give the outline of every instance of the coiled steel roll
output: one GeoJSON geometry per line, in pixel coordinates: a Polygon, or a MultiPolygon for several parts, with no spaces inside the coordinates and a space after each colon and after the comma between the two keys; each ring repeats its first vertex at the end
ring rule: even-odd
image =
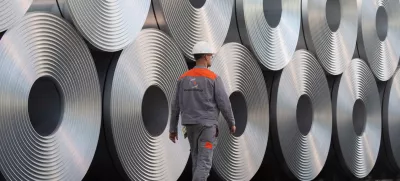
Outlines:
{"type": "Polygon", "coordinates": [[[244,46],[237,43],[228,43],[222,47],[215,56],[211,70],[220,76],[223,81],[227,93],[230,97],[236,123],[237,131],[234,136],[230,135],[229,128],[221,114],[219,121],[219,132],[218,144],[215,150],[213,160],[213,168],[217,175],[224,180],[250,180],[255,174],[261,165],[266,149],[268,139],[269,127],[269,117],[268,94],[261,70],[258,66],[257,62],[249,51],[244,46]]]}
{"type": "Polygon", "coordinates": [[[82,180],[92,160],[97,145],[101,121],[101,98],[99,82],[94,63],[87,46],[70,24],[56,16],[45,13],[28,13],[17,25],[7,31],[0,42],[0,103],[0,166],[1,172],[7,180],[82,180]],[[56,111],[60,115],[53,115],[56,111]],[[59,95],[48,94],[50,92],[59,95]]]}
{"type": "Polygon", "coordinates": [[[178,48],[170,38],[160,31],[153,29],[146,29],[141,32],[132,44],[123,50],[116,64],[107,77],[105,88],[105,98],[104,109],[107,140],[111,140],[110,147],[113,152],[115,162],[117,163],[125,177],[131,180],[177,180],[181,174],[188,160],[189,152],[189,145],[188,141],[184,139],[180,130],[178,143],[174,144],[170,141],[168,135],[169,117],[170,105],[175,93],[176,80],[188,69],[184,58],[178,48]]]}
{"type": "Polygon", "coordinates": [[[304,36],[308,50],[315,54],[317,58],[326,72],[332,75],[339,75],[344,71],[351,62],[356,45],[357,37],[357,22],[358,18],[357,7],[357,0],[302,0],[302,19],[304,36]]]}
{"type": "Polygon", "coordinates": [[[32,0],[1,0],[0,3],[0,32],[2,32],[12,27],[18,21],[24,16],[28,9],[30,4],[31,4],[32,0]]]}
{"type": "Polygon", "coordinates": [[[377,78],[381,81],[386,81],[391,78],[395,71],[399,61],[400,53],[400,19],[397,17],[400,17],[400,1],[378,0],[365,0],[363,1],[358,1],[359,11],[360,10],[358,38],[357,42],[359,54],[362,59],[367,61],[376,78],[377,78]]]}
{"type": "Polygon", "coordinates": [[[399,118],[400,120],[400,114],[398,109],[400,102],[400,90],[398,89],[400,81],[400,72],[398,68],[394,75],[386,84],[384,89],[382,111],[382,115],[383,137],[385,149],[386,153],[385,153],[388,159],[387,161],[391,167],[394,171],[399,172],[400,170],[400,144],[398,140],[400,137],[400,124],[399,118]]]}
{"type": "Polygon", "coordinates": [[[326,161],[330,146],[332,127],[332,115],[330,93],[327,80],[324,71],[312,54],[304,50],[299,50],[294,53],[293,59],[274,80],[271,98],[271,121],[272,131],[275,153],[282,162],[290,175],[300,180],[312,180],[320,173],[326,161]]]}
{"type": "Polygon", "coordinates": [[[301,0],[250,0],[238,0],[236,5],[238,18],[237,19],[241,38],[244,44],[249,47],[263,66],[271,70],[279,70],[283,68],[288,64],[296,49],[296,47],[299,37],[301,18],[301,13],[300,9],[301,5],[301,0]]]}
{"type": "Polygon", "coordinates": [[[234,0],[220,0],[216,1],[210,0],[172,0],[153,0],[154,7],[158,24],[162,30],[169,33],[183,52],[186,57],[192,60],[194,60],[192,53],[192,49],[195,44],[200,41],[208,41],[216,52],[222,46],[228,32],[231,19],[234,2],[234,0]],[[204,2],[202,7],[198,9],[199,2],[204,2]],[[196,8],[190,3],[192,2],[196,3],[196,8]]]}
{"type": "Polygon", "coordinates": [[[85,38],[89,42],[95,47],[101,50],[109,52],[119,51],[127,46],[134,41],[136,37],[139,33],[143,26],[147,17],[150,6],[151,0],[116,0],[112,1],[102,0],[56,0],[61,10],[61,14],[66,18],[72,20],[75,26],[85,38]]]}
{"type": "Polygon", "coordinates": [[[341,77],[336,80],[332,94],[333,106],[333,116],[334,126],[333,133],[334,147],[336,152],[339,156],[339,160],[347,171],[352,175],[358,178],[362,178],[367,176],[375,165],[379,150],[381,138],[381,107],[379,94],[377,85],[374,77],[366,63],[360,59],[353,59],[350,66],[346,69],[341,77]]]}

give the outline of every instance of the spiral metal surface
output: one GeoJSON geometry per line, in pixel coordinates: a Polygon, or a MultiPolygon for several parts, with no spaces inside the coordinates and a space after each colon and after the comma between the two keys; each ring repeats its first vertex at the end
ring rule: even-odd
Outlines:
{"type": "Polygon", "coordinates": [[[280,75],[274,81],[273,90],[271,98],[271,120],[272,132],[274,136],[274,145],[277,155],[282,158],[286,168],[290,171],[291,175],[300,180],[312,180],[320,173],[326,161],[330,146],[332,127],[332,116],[330,94],[328,83],[323,70],[316,59],[308,52],[304,50],[299,50],[295,52],[293,59],[282,71],[280,75]]]}
{"type": "Polygon", "coordinates": [[[196,8],[187,0],[153,0],[157,20],[162,30],[168,32],[176,42],[187,58],[194,60],[192,53],[192,49],[195,44],[200,41],[207,41],[213,48],[216,53],[223,44],[228,32],[231,19],[234,2],[234,0],[205,0],[205,4],[200,8],[196,8]]]}
{"type": "Polygon", "coordinates": [[[227,124],[221,114],[219,121],[219,133],[218,145],[214,151],[213,164],[214,171],[224,180],[250,180],[255,174],[261,165],[266,149],[268,139],[269,127],[269,116],[268,95],[262,73],[256,61],[250,52],[244,46],[237,43],[228,43],[221,48],[214,58],[211,70],[220,76],[224,83],[225,89],[231,100],[237,127],[237,132],[242,132],[242,135],[231,135],[227,124]],[[244,99],[244,102],[236,102],[241,95],[244,99]]]}
{"type": "Polygon", "coordinates": [[[291,59],[295,51],[299,36],[301,17],[301,13],[300,9],[301,5],[301,0],[270,0],[265,2],[262,0],[238,0],[236,5],[238,18],[238,24],[242,41],[248,47],[249,47],[263,66],[271,70],[279,70],[285,67],[291,59]],[[278,18],[279,24],[272,24],[268,22],[266,16],[273,16],[270,21],[274,22],[273,18],[278,18]],[[275,10],[271,3],[281,3],[280,7],[275,10]],[[272,6],[271,10],[264,8],[272,6]],[[274,11],[282,11],[280,12],[272,12],[274,11]]]}
{"type": "Polygon", "coordinates": [[[400,144],[398,140],[400,137],[400,114],[398,110],[400,103],[400,91],[399,87],[400,79],[400,72],[398,68],[393,77],[387,82],[383,98],[382,115],[382,121],[384,142],[386,150],[386,154],[389,159],[391,165],[397,172],[400,171],[400,144]]]}
{"type": "Polygon", "coordinates": [[[333,133],[335,142],[334,143],[335,150],[338,154],[340,160],[347,170],[353,175],[358,178],[362,178],[367,176],[375,165],[379,150],[381,138],[381,107],[378,89],[373,75],[366,63],[360,59],[353,59],[350,66],[346,69],[341,77],[335,83],[333,93],[332,92],[334,126],[333,133]]]}
{"type": "MultiPolygon", "coordinates": [[[[56,16],[44,13],[29,13],[16,25],[7,31],[0,42],[0,105],[0,166],[1,172],[7,180],[82,180],[92,160],[97,145],[101,121],[101,99],[99,81],[94,63],[87,46],[70,24],[56,16]],[[51,79],[56,86],[61,96],[61,112],[59,117],[60,121],[55,129],[51,134],[43,135],[38,132],[31,118],[32,112],[28,105],[31,100],[31,94],[37,81],[43,78],[51,79]]],[[[44,95],[40,100],[39,104],[35,104],[36,110],[40,110],[48,95],[44,95]]],[[[42,117],[39,123],[45,123],[51,117],[42,117]]],[[[54,110],[41,110],[48,114],[54,110]]]]}
{"type": "Polygon", "coordinates": [[[400,19],[397,17],[400,17],[400,1],[384,0],[365,0],[363,1],[358,1],[359,11],[360,9],[358,38],[357,43],[360,56],[363,60],[366,60],[375,76],[381,81],[386,81],[391,78],[395,71],[399,61],[400,53],[400,19]]]}
{"type": "Polygon", "coordinates": [[[71,18],[75,26],[81,33],[92,45],[101,50],[111,52],[118,51],[124,48],[134,41],[142,28],[147,17],[151,1],[152,0],[115,0],[111,1],[107,0],[58,0],[64,14],[68,14],[67,17],[71,18]]]}
{"type": "Polygon", "coordinates": [[[25,15],[29,7],[32,2],[32,0],[0,0],[0,32],[2,32],[10,28],[25,15]]]}
{"type": "Polygon", "coordinates": [[[344,71],[351,62],[356,45],[357,37],[357,22],[358,18],[357,5],[357,0],[302,0],[302,20],[307,47],[311,52],[315,54],[317,58],[326,72],[332,75],[339,75],[344,71]]]}
{"type": "Polygon", "coordinates": [[[113,76],[108,76],[106,84],[105,103],[104,107],[106,130],[111,137],[113,143],[109,147],[114,150],[117,157],[115,161],[120,165],[127,177],[132,180],[177,180],[181,174],[188,160],[189,154],[189,144],[179,130],[179,140],[177,144],[172,143],[168,138],[169,130],[164,128],[169,125],[169,106],[175,94],[175,88],[177,79],[188,69],[184,58],[178,48],[170,38],[160,31],[153,29],[146,29],[141,32],[132,44],[123,50],[113,72],[113,76]]]}

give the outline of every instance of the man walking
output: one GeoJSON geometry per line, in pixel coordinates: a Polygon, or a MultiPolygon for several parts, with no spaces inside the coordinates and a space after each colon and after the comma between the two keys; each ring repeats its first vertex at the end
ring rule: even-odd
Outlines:
{"type": "Polygon", "coordinates": [[[192,69],[182,75],[178,80],[175,99],[172,105],[170,128],[170,138],[174,143],[178,139],[177,128],[180,113],[182,123],[186,128],[191,149],[191,153],[193,165],[192,169],[193,181],[203,181],[207,180],[212,164],[212,160],[213,152],[218,134],[218,120],[219,112],[221,112],[227,122],[232,134],[236,132],[235,122],[229,98],[225,91],[223,83],[220,77],[208,69],[211,65],[211,61],[214,53],[207,42],[199,42],[194,47],[192,52],[196,61],[196,66],[192,69]]]}

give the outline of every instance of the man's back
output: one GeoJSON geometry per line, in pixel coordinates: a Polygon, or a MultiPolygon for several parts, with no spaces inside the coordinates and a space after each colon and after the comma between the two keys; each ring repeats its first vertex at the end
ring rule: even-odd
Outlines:
{"type": "Polygon", "coordinates": [[[181,108],[182,124],[197,124],[201,123],[204,124],[209,123],[214,124],[217,120],[219,111],[217,107],[216,102],[214,98],[214,87],[217,76],[211,71],[205,68],[195,68],[190,70],[180,77],[179,84],[178,82],[180,88],[178,89],[180,97],[179,98],[179,103],[181,108]]]}
{"type": "Polygon", "coordinates": [[[172,107],[172,121],[174,121],[174,116],[179,116],[179,111],[181,115],[182,124],[186,125],[195,124],[217,124],[219,113],[221,111],[230,126],[234,124],[233,114],[231,112],[231,105],[225,91],[223,83],[220,77],[205,67],[195,67],[184,74],[179,78],[176,91],[176,100],[172,107]]]}

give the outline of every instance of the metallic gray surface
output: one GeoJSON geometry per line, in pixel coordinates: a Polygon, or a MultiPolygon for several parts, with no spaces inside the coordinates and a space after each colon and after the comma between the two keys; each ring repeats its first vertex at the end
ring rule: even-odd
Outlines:
{"type": "Polygon", "coordinates": [[[210,43],[216,53],[223,44],[229,30],[234,2],[234,0],[207,0],[203,7],[199,9],[194,8],[188,0],[153,0],[153,3],[156,15],[157,21],[161,29],[171,35],[186,57],[192,60],[195,59],[191,53],[194,44],[200,41],[206,41],[210,43]]]}
{"type": "Polygon", "coordinates": [[[277,27],[272,27],[268,24],[264,15],[263,0],[237,0],[236,3],[237,17],[240,34],[244,45],[252,51],[263,66],[271,70],[279,70],[285,67],[289,63],[295,51],[299,36],[301,17],[301,0],[282,0],[282,13],[280,21],[277,27]]]}
{"type": "Polygon", "coordinates": [[[100,88],[95,66],[88,48],[73,27],[58,17],[47,13],[28,13],[19,24],[7,31],[0,42],[0,103],[1,118],[0,125],[0,170],[7,180],[82,180],[92,160],[97,145],[101,121],[101,99],[100,88]],[[63,109],[60,126],[49,136],[41,136],[33,129],[28,112],[28,96],[33,83],[41,77],[50,77],[57,83],[62,94],[62,105],[63,109]]]}
{"type": "MultiPolygon", "coordinates": [[[[292,61],[283,69],[281,74],[274,81],[271,99],[271,123],[275,150],[282,160],[288,170],[294,177],[300,180],[313,180],[321,171],[326,161],[330,147],[332,128],[332,113],[329,86],[324,71],[312,54],[304,50],[298,50],[295,53],[292,61]],[[296,115],[299,98],[303,95],[308,95],[311,101],[312,109],[312,124],[309,133],[305,135],[300,132],[300,127],[296,115]]],[[[299,123],[304,125],[304,122],[299,123]]]]}
{"type": "Polygon", "coordinates": [[[384,142],[386,150],[387,157],[390,159],[386,160],[391,163],[391,165],[397,172],[400,171],[400,143],[398,140],[400,137],[400,113],[399,109],[400,105],[400,72],[398,68],[393,77],[387,82],[384,93],[383,97],[382,116],[382,121],[384,142]]]}
{"type": "Polygon", "coordinates": [[[27,11],[29,7],[32,2],[32,0],[0,0],[0,32],[2,32],[10,28],[14,25],[20,20],[21,20],[27,11]]]}
{"type": "Polygon", "coordinates": [[[357,43],[360,56],[362,59],[367,61],[376,78],[377,78],[381,81],[388,81],[394,73],[398,64],[400,55],[400,10],[400,2],[396,0],[357,0],[358,3],[360,14],[358,22],[359,23],[358,38],[357,43]],[[378,37],[375,24],[377,11],[380,6],[384,7],[388,16],[388,30],[386,39],[382,42],[378,37]]]}
{"type": "MultiPolygon", "coordinates": [[[[268,139],[269,129],[269,117],[268,94],[261,70],[252,54],[244,46],[237,43],[228,43],[222,47],[215,57],[211,69],[222,78],[228,96],[235,92],[239,92],[243,94],[247,106],[247,110],[241,110],[247,112],[247,124],[244,133],[238,137],[230,135],[228,126],[221,114],[219,120],[219,135],[218,144],[214,152],[213,163],[213,170],[224,180],[249,180],[255,175],[261,164],[265,153],[268,139]]],[[[238,126],[239,125],[238,120],[236,120],[238,126]]]]}
{"type": "Polygon", "coordinates": [[[332,31],[329,27],[326,13],[328,8],[336,8],[334,7],[326,7],[328,1],[332,0],[302,0],[302,20],[305,39],[308,50],[314,54],[320,62],[326,72],[332,75],[338,75],[342,73],[351,62],[356,45],[357,37],[357,20],[358,16],[357,9],[357,0],[339,0],[340,5],[341,15],[340,17],[332,17],[338,20],[340,18],[340,23],[338,28],[336,31],[332,31]]]}
{"type": "MultiPolygon", "coordinates": [[[[104,115],[107,138],[109,144],[109,148],[113,150],[114,157],[114,161],[120,169],[121,173],[125,173],[126,177],[132,180],[177,180],[185,167],[189,157],[189,144],[187,140],[183,138],[182,132],[179,130],[179,140],[177,144],[172,143],[168,137],[169,129],[164,129],[161,135],[157,136],[153,136],[146,130],[142,115],[142,111],[143,98],[146,90],[151,86],[157,86],[163,91],[167,99],[169,106],[174,96],[176,83],[176,80],[188,69],[184,58],[179,49],[171,39],[163,33],[154,29],[146,29],[141,32],[133,43],[122,51],[114,70],[108,73],[114,75],[108,75],[105,87],[104,115]]],[[[165,108],[169,110],[149,110],[156,114],[165,111],[169,112],[170,108],[165,108]]],[[[169,118],[168,121],[167,128],[169,125],[169,118]]],[[[180,124],[178,129],[181,130],[180,124]]]]}
{"type": "Polygon", "coordinates": [[[32,4],[31,5],[28,10],[28,12],[44,12],[53,14],[57,16],[62,17],[61,14],[59,7],[57,5],[57,0],[33,0],[32,4]]]}
{"type": "Polygon", "coordinates": [[[358,178],[364,178],[370,173],[375,164],[378,155],[381,139],[381,104],[377,85],[374,77],[371,71],[365,62],[360,59],[353,59],[349,67],[345,70],[343,74],[335,83],[334,89],[332,93],[334,129],[333,128],[334,148],[343,166],[354,176],[358,178]],[[362,135],[358,136],[354,131],[353,118],[353,107],[357,99],[360,100],[364,103],[366,110],[366,120],[365,129],[362,135]]]}
{"type": "Polygon", "coordinates": [[[98,49],[109,52],[113,52],[121,50],[134,41],[136,37],[139,33],[143,26],[147,17],[151,1],[152,0],[117,0],[113,1],[101,0],[64,0],[59,2],[63,13],[68,11],[75,26],[85,38],[89,42],[98,49]],[[66,1],[64,5],[63,1],[66,1]]]}

